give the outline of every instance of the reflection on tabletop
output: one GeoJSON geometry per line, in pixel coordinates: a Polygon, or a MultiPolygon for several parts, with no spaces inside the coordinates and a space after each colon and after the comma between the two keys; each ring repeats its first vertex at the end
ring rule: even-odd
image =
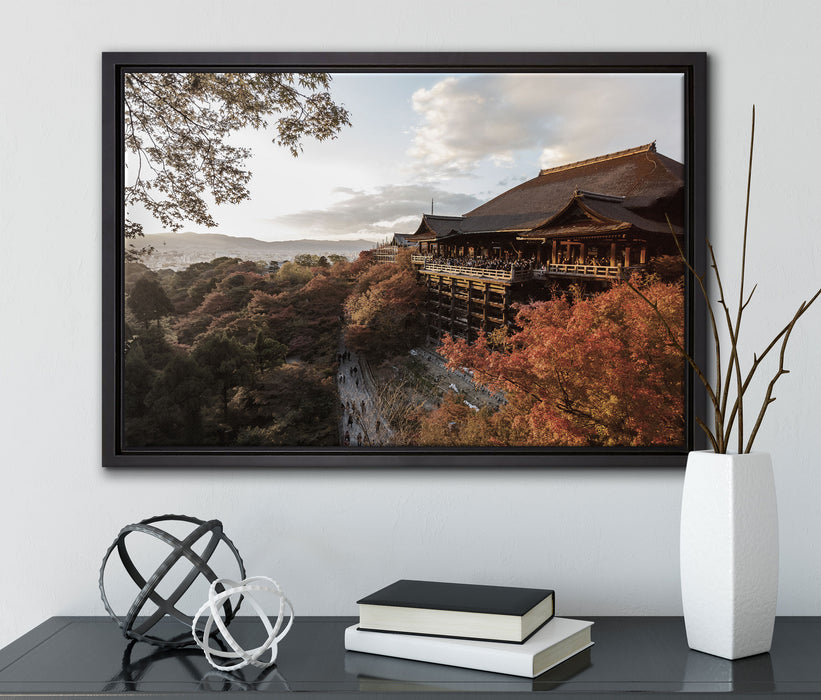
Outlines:
{"type": "Polygon", "coordinates": [[[345,652],[345,672],[357,677],[360,690],[374,692],[428,691],[485,692],[490,690],[500,692],[530,692],[536,690],[551,690],[573,677],[591,665],[592,648],[588,648],[533,679],[469,669],[356,652],[345,652]]]}
{"type": "MultiPolygon", "coordinates": [[[[121,668],[101,690],[106,693],[117,692],[134,692],[143,690],[143,681],[149,676],[154,683],[159,679],[171,679],[181,684],[186,677],[197,683],[197,689],[210,691],[291,690],[275,665],[262,670],[247,668],[231,672],[213,670],[207,663],[200,648],[156,648],[143,643],[132,641],[127,645],[123,654],[121,668]]],[[[221,648],[225,646],[218,640],[212,639],[212,643],[216,641],[221,648]]]]}

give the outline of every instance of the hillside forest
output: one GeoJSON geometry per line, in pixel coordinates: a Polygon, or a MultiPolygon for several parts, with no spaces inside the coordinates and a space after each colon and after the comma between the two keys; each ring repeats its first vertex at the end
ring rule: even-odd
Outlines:
{"type": "MultiPolygon", "coordinates": [[[[124,438],[126,447],[335,447],[340,445],[339,355],[343,348],[360,354],[373,369],[374,400],[391,431],[391,444],[418,446],[638,446],[683,444],[683,364],[655,312],[624,283],[592,296],[575,287],[518,307],[514,327],[482,335],[472,345],[447,336],[437,350],[452,372],[467,373],[488,396],[504,396],[504,401],[473,403],[443,383],[436,384],[414,350],[425,344],[425,288],[417,281],[409,253],[400,254],[394,264],[379,264],[367,250],[352,262],[342,256],[297,255],[292,262],[266,264],[225,257],[191,265],[183,270],[152,270],[140,262],[126,262],[123,385],[124,438]]],[[[662,310],[674,335],[683,340],[683,298],[680,284],[651,277],[633,280],[662,310]]]]}

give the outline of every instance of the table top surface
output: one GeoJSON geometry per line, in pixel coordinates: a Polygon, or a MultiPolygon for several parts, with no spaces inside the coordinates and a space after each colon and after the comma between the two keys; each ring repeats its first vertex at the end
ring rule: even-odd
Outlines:
{"type": "MultiPolygon", "coordinates": [[[[339,694],[420,697],[440,692],[510,696],[526,692],[550,691],[552,697],[601,697],[628,692],[671,694],[725,695],[798,694],[821,696],[821,618],[795,617],[777,618],[772,652],[732,662],[688,649],[681,617],[591,617],[594,646],[535,679],[529,679],[346,651],[343,642],[344,629],[357,619],[345,617],[298,617],[289,635],[281,642],[276,665],[267,670],[245,669],[229,673],[212,670],[199,648],[165,649],[126,640],[115,623],[103,617],[53,617],[0,651],[0,695],[43,694],[93,696],[137,692],[145,696],[214,697],[254,691],[270,696],[299,692],[316,698],[339,694]]],[[[236,618],[230,629],[240,643],[255,641],[261,627],[257,618],[236,618]]],[[[167,630],[183,631],[169,619],[167,630]]]]}

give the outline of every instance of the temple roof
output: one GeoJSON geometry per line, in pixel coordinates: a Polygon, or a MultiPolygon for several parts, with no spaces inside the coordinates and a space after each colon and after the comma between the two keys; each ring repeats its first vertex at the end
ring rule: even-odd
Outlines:
{"type": "Polygon", "coordinates": [[[551,168],[540,170],[539,175],[508,190],[461,216],[447,216],[424,214],[417,231],[406,238],[412,243],[446,239],[469,234],[504,232],[522,236],[538,227],[541,235],[534,234],[527,237],[540,238],[544,236],[543,227],[567,207],[577,197],[593,216],[628,224],[644,231],[662,233],[670,231],[665,217],[670,218],[677,233],[682,231],[684,204],[684,166],[657,152],[654,142],[645,145],[551,168]]]}
{"type": "Polygon", "coordinates": [[[435,239],[439,240],[459,232],[461,224],[465,218],[458,216],[444,216],[429,214],[423,214],[420,224],[416,231],[406,237],[409,241],[414,242],[421,240],[431,240],[435,239]]]}
{"type": "MultiPolygon", "coordinates": [[[[462,231],[525,230],[538,225],[562,209],[577,189],[629,198],[629,207],[655,213],[664,221],[663,210],[675,204],[675,209],[680,210],[681,202],[677,200],[683,190],[683,165],[656,152],[655,143],[541,171],[539,175],[501,194],[466,214],[462,231]]],[[[674,219],[681,218],[678,210],[669,214],[674,219]]]]}
{"type": "Polygon", "coordinates": [[[412,245],[407,236],[402,234],[394,233],[389,245],[401,247],[407,247],[412,245]]]}
{"type": "Polygon", "coordinates": [[[540,170],[540,175],[544,175],[556,173],[567,170],[577,169],[582,166],[601,163],[631,155],[649,152],[656,152],[655,141],[651,143],[636,147],[579,161],[569,163],[540,170]]]}
{"type": "Polygon", "coordinates": [[[645,218],[633,211],[631,198],[603,194],[577,190],[561,210],[540,224],[518,236],[521,240],[576,236],[594,236],[631,230],[649,233],[670,234],[671,225],[674,233],[680,234],[684,231],[680,225],[645,218]]]}

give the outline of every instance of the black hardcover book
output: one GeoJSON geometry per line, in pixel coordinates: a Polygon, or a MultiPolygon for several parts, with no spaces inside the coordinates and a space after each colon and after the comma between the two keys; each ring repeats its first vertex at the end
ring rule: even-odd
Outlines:
{"type": "Polygon", "coordinates": [[[554,616],[554,590],[410,580],[400,580],[358,601],[360,612],[360,629],[365,630],[453,637],[522,643],[554,616]]]}

